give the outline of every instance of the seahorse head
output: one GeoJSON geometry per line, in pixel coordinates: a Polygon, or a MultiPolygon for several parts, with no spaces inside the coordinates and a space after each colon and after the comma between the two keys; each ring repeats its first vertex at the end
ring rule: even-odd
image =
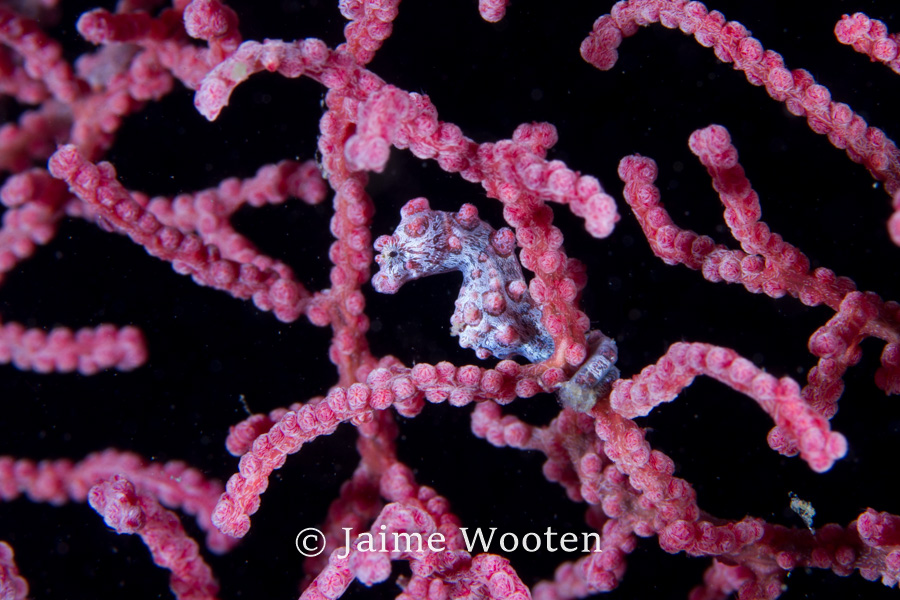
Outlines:
{"type": "Polygon", "coordinates": [[[431,210],[427,198],[416,198],[406,203],[401,210],[401,221],[392,235],[381,236],[375,240],[375,249],[380,253],[374,258],[381,269],[372,279],[373,286],[378,292],[394,294],[405,282],[429,275],[446,272],[452,270],[445,259],[449,249],[448,242],[449,234],[446,223],[446,213],[431,210]]]}

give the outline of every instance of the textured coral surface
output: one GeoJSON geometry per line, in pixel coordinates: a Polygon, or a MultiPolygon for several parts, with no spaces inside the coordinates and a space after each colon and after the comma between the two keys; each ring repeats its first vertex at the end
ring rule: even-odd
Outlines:
{"type": "MultiPolygon", "coordinates": [[[[499,24],[484,23],[473,4],[404,1],[392,35],[368,67],[391,85],[428,95],[441,115],[478,143],[510,138],[518,124],[544,120],[557,126],[559,141],[547,156],[600,180],[622,216],[608,239],[594,239],[566,207],[553,206],[567,254],[586,263],[588,280],[581,307],[595,328],[617,340],[621,376],[632,377],[678,341],[701,342],[732,348],[768,373],[804,381],[815,360],[807,348],[810,335],[835,312],[704,280],[699,272],[665,264],[655,256],[623,197],[616,164],[634,152],[656,159],[663,201],[675,222],[734,247],[706,170],[687,147],[690,133],[716,122],[728,128],[770,227],[809,256],[813,266],[825,266],[888,299],[900,299],[899,251],[886,234],[891,200],[864,169],[691,38],[655,25],[622,42],[618,65],[602,73],[581,59],[578,46],[612,2],[514,3],[499,24]]],[[[0,366],[0,456],[76,459],[111,446],[155,460],[183,460],[222,482],[237,471],[237,460],[224,451],[228,428],[248,416],[324,394],[338,379],[328,355],[329,332],[302,319],[290,324],[217,290],[199,287],[122,236],[74,217],[64,221],[55,240],[6,276],[0,295],[1,318],[34,327],[130,324],[143,330],[149,353],[147,364],[131,372],[43,375],[0,366]]],[[[637,420],[651,444],[674,459],[675,474],[694,485],[702,509],[732,521],[751,515],[779,525],[806,528],[791,508],[791,492],[816,507],[815,527],[834,522],[846,525],[869,507],[898,514],[895,455],[900,435],[900,407],[873,383],[882,342],[864,342],[862,362],[848,371],[840,407],[830,426],[848,439],[848,454],[824,474],[813,473],[803,460],[778,455],[765,444],[771,421],[749,398],[702,377],[674,401],[637,420]]],[[[249,177],[264,163],[315,158],[324,87],[313,81],[261,74],[240,85],[217,120],[209,123],[193,107],[193,92],[181,87],[126,119],[103,159],[112,162],[124,186],[153,195],[199,190],[232,176],[249,177]]],[[[542,475],[543,454],[495,447],[471,435],[469,407],[427,404],[416,419],[399,418],[398,457],[413,469],[417,480],[446,498],[465,525],[511,531],[586,531],[583,508],[542,475]]],[[[169,574],[155,566],[138,536],[117,536],[85,503],[56,507],[19,500],[0,506],[0,539],[10,543],[34,598],[168,597],[169,574]]],[[[347,425],[305,447],[272,477],[248,536],[225,556],[206,555],[225,597],[296,597],[305,567],[293,544],[297,531],[319,524],[356,465],[355,430],[347,425]]],[[[896,8],[888,1],[826,1],[788,10],[781,1],[708,3],[783,55],[790,68],[804,68],[892,139],[900,138],[896,114],[900,77],[834,40],[834,26],[843,14],[862,11],[900,31],[896,8]]],[[[395,295],[382,295],[363,285],[373,355],[394,354],[405,364],[449,362],[487,366],[450,336],[449,321],[462,279],[456,273],[409,282],[395,295]]],[[[471,202],[496,230],[504,225],[501,207],[481,187],[394,148],[383,172],[371,174],[367,190],[376,207],[371,237],[391,234],[408,199],[425,196],[436,210],[454,211],[471,202]]],[[[237,212],[235,228],[289,267],[312,291],[329,287],[330,191],[327,201],[312,207],[300,201],[237,212]]],[[[330,1],[233,2],[244,40],[320,38],[333,47],[342,41],[343,18],[330,1]]],[[[666,554],[654,538],[640,540],[613,598],[684,598],[701,580],[709,560],[666,554]]],[[[861,578],[799,568],[788,577],[784,597],[894,598],[898,591],[861,578]]],[[[91,48],[74,29],[77,16],[97,3],[64,3],[60,24],[47,27],[72,59],[91,48]]],[[[519,551],[505,554],[527,586],[551,577],[563,556],[519,551]]],[[[539,394],[503,409],[542,426],[560,411],[553,394],[539,394]]],[[[356,582],[345,597],[394,597],[401,591],[391,582],[369,590],[356,582]]],[[[0,105],[3,121],[17,119],[22,107],[11,100],[0,105]]],[[[204,534],[187,518],[184,527],[199,541],[204,534]]],[[[405,563],[394,563],[394,574],[409,574],[405,563]]]]}

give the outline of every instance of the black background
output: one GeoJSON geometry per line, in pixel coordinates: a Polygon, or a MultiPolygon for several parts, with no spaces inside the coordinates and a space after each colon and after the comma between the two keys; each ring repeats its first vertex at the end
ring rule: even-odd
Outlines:
{"type": "MultiPolygon", "coordinates": [[[[578,46],[611,2],[516,2],[498,25],[481,21],[474,2],[404,1],[392,36],[369,67],[392,85],[430,95],[442,120],[454,122],[478,142],[509,138],[519,122],[549,121],[558,127],[560,141],[549,155],[599,179],[618,202],[622,219],[608,240],[593,240],[565,207],[554,207],[570,255],[587,262],[590,280],[583,305],[593,324],[618,340],[622,374],[633,375],[678,340],[729,345],[775,375],[804,379],[814,360],[805,347],[809,336],[833,311],[748,293],[655,259],[622,198],[615,167],[622,156],[638,152],[658,161],[663,200],[677,223],[733,245],[706,172],[686,147],[690,132],[715,122],[728,127],[772,229],[807,253],[814,266],[826,266],[887,298],[899,299],[897,249],[885,235],[890,199],[866,172],[692,38],[656,25],[623,42],[619,64],[601,73],[580,59],[578,46]]],[[[241,398],[257,413],[324,393],[336,378],[327,356],[328,332],[303,321],[288,325],[216,290],[199,288],[122,237],[79,221],[66,221],[55,241],[9,275],[0,293],[1,316],[35,326],[135,323],[147,335],[151,360],[136,372],[43,376],[0,367],[0,454],[34,458],[77,457],[108,447],[132,450],[155,460],[181,459],[224,481],[238,464],[222,447],[228,426],[246,417],[241,398]]],[[[851,370],[833,428],[847,435],[851,451],[828,474],[814,475],[799,459],[784,459],[765,446],[770,422],[753,402],[714,382],[701,380],[645,420],[651,443],[674,458],[678,473],[696,486],[701,507],[721,517],[759,516],[776,523],[803,526],[787,506],[792,491],[817,508],[816,524],[849,522],[868,506],[900,514],[895,457],[900,433],[900,408],[872,383],[883,343],[868,340],[861,365],[851,370]]],[[[126,186],[156,195],[195,191],[284,158],[314,158],[323,88],[313,82],[259,74],[240,87],[217,121],[209,124],[192,107],[192,93],[182,88],[127,119],[107,157],[126,186]]],[[[541,455],[492,447],[468,433],[468,409],[429,405],[418,419],[401,421],[400,453],[422,483],[435,486],[466,524],[506,531],[583,531],[583,510],[540,475],[541,455]]],[[[88,506],[49,507],[19,500],[0,508],[0,538],[11,542],[35,598],[169,597],[167,572],[153,566],[139,538],[112,534],[88,506]]],[[[228,556],[210,558],[226,598],[294,598],[303,567],[292,542],[298,530],[317,525],[356,463],[350,426],[294,455],[273,478],[246,541],[228,556]]],[[[795,2],[721,0],[709,6],[746,25],[766,47],[782,52],[789,68],[806,68],[833,93],[894,139],[900,138],[896,116],[900,77],[835,41],[832,29],[842,14],[863,11],[900,31],[895,4],[887,0],[795,2]]],[[[472,352],[458,348],[447,327],[460,276],[448,275],[413,282],[391,297],[365,289],[375,354],[393,353],[405,362],[477,362],[472,352]]],[[[288,262],[312,289],[327,287],[330,199],[316,208],[294,201],[284,206],[241,210],[235,224],[265,251],[288,262]]],[[[499,203],[486,198],[481,188],[395,149],[384,173],[372,176],[369,191],[376,203],[375,236],[393,230],[401,204],[422,194],[443,210],[471,201],[497,227],[501,223],[499,203]]],[[[333,47],[342,40],[343,20],[333,2],[235,2],[245,39],[319,37],[333,47]]],[[[642,541],[614,598],[685,598],[709,561],[666,555],[652,539],[642,541]]],[[[799,570],[790,576],[784,598],[894,598],[897,591],[853,577],[799,570]]],[[[509,556],[527,585],[551,576],[560,556],[520,551],[509,556]]],[[[76,16],[94,3],[72,2],[53,31],[73,57],[89,48],[73,30],[76,16]]],[[[531,423],[545,423],[558,410],[552,396],[540,396],[509,407],[531,423]]],[[[393,597],[400,591],[389,582],[371,591],[354,583],[351,597],[393,597]]]]}

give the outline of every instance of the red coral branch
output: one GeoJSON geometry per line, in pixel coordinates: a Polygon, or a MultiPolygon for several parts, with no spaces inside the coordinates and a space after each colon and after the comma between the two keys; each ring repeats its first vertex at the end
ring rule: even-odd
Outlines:
{"type": "MultiPolygon", "coordinates": [[[[120,233],[193,280],[275,313],[285,339],[299,332],[309,350],[329,336],[327,356],[336,371],[316,391],[300,391],[297,378],[276,402],[290,406],[252,415],[267,399],[240,397],[248,416],[230,429],[224,445],[240,464],[224,488],[182,462],[145,462],[135,454],[109,450],[77,462],[0,458],[0,498],[59,504],[88,501],[118,533],[139,533],[179,598],[214,598],[219,585],[196,544],[164,505],[196,517],[210,551],[222,553],[246,535],[268,488],[294,486],[295,472],[274,475],[299,450],[334,476],[335,498],[320,505],[322,553],[307,556],[302,599],[337,600],[356,582],[368,587],[391,579],[394,561],[404,561],[409,571],[396,577],[400,600],[568,600],[618,588],[641,537],[655,537],[663,551],[713,559],[692,599],[775,599],[792,569],[817,568],[896,585],[900,574],[900,516],[868,508],[847,525],[813,526],[813,505],[792,494],[807,527],[791,528],[739,512],[727,518],[703,510],[687,453],[658,442],[655,431],[675,426],[659,414],[702,374],[754,400],[774,422],[768,444],[784,455],[799,454],[815,473],[830,471],[837,460],[857,450],[830,427],[851,366],[860,363],[869,337],[885,343],[874,381],[887,394],[900,392],[900,304],[864,292],[770,230],[726,128],[715,125],[693,132],[689,147],[704,165],[725,208],[724,221],[740,250],[678,226],[661,203],[656,162],[635,154],[619,163],[626,199],[653,252],[665,262],[701,271],[701,276],[832,312],[808,340],[816,361],[805,388],[763,370],[763,349],[738,339],[754,322],[739,310],[729,317],[730,338],[750,360],[703,332],[687,343],[659,333],[652,343],[669,347],[658,361],[629,377],[620,377],[660,351],[636,348],[622,317],[641,319],[638,307],[619,312],[590,297],[585,260],[626,277],[658,276],[627,232],[611,237],[620,219],[613,199],[581,165],[555,125],[542,121],[541,99],[552,90],[530,89],[535,111],[509,106],[490,141],[475,141],[479,126],[458,115],[447,96],[424,94],[412,74],[391,72],[417,56],[391,54],[391,34],[405,24],[397,0],[339,0],[338,11],[348,21],[338,44],[315,38],[244,40],[238,25],[257,27],[251,17],[216,0],[124,0],[112,11],[96,8],[56,31],[75,31],[95,47],[69,63],[69,48],[41,29],[55,17],[54,3],[19,2],[0,8],[0,92],[5,123],[0,130],[0,168],[9,173],[0,193],[5,209],[0,237],[0,277],[14,287],[20,267],[66,237],[71,217],[120,233]],[[477,551],[461,518],[471,506],[428,484],[427,463],[406,448],[411,424],[424,422],[426,402],[471,409],[471,431],[492,445],[544,454],[543,478],[560,484],[570,501],[585,503],[585,552],[560,558],[553,576],[529,589],[518,558],[477,551]],[[293,90],[302,76],[318,86],[317,162],[252,157],[261,167],[254,176],[183,186],[166,196],[128,190],[115,171],[153,169],[127,160],[117,141],[140,126],[132,114],[186,104],[184,90],[195,90],[194,106],[210,125],[194,113],[165,123],[169,144],[182,128],[200,127],[209,135],[250,113],[261,117],[272,97],[246,91],[248,78],[265,70],[293,90]],[[481,359],[503,359],[483,365],[454,364],[439,334],[403,331],[368,291],[415,293],[413,280],[456,270],[464,275],[450,330],[481,359]],[[327,186],[331,188],[330,247],[294,234],[301,271],[247,233],[245,217],[261,207],[298,198],[313,206],[301,217],[310,222],[326,213],[327,186]],[[394,210],[415,179],[397,149],[458,176],[451,184],[481,184],[469,198],[417,197],[404,205],[394,234],[372,239],[396,222],[394,210]],[[345,473],[316,449],[324,438],[347,440],[340,427],[355,435],[356,467],[345,473]],[[544,426],[500,408],[529,413],[521,400],[552,393],[563,407],[544,426]],[[317,263],[326,264],[328,287],[312,293],[317,263]],[[608,239],[603,251],[582,251],[577,238],[608,239]],[[425,547],[387,545],[402,537],[427,540],[425,547]],[[317,340],[298,319],[331,329],[317,340]],[[624,276],[622,248],[639,259],[624,276]],[[556,203],[579,219],[553,214],[556,203]],[[429,348],[407,348],[426,338],[429,348]]],[[[653,22],[691,35],[863,166],[894,198],[888,231],[900,245],[900,150],[803,70],[790,71],[743,26],[695,1],[626,0],[598,19],[580,51],[585,61],[604,71],[615,65],[621,40],[653,22]]],[[[135,326],[41,329],[18,319],[0,326],[0,361],[24,370],[98,374],[118,409],[103,405],[85,420],[126,441],[139,426],[111,413],[175,414],[185,406],[160,393],[160,406],[139,406],[106,369],[128,370],[154,390],[166,385],[164,334],[150,328],[152,364],[143,335],[135,326]]],[[[881,22],[857,13],[835,27],[838,40],[897,70],[897,39],[881,22]]],[[[483,455],[460,457],[454,445],[437,442],[443,422],[427,444],[448,456],[477,504],[490,504],[514,473],[505,463],[487,490],[477,487],[483,455]]],[[[173,438],[203,448],[237,418],[195,411],[186,435],[157,424],[151,441],[165,453],[173,438]]],[[[8,544],[0,542],[0,597],[21,598],[28,592],[8,544]]],[[[186,364],[189,382],[170,384],[186,395],[222,397],[198,382],[204,368],[231,382],[217,357],[206,365],[186,364]]],[[[40,441],[64,425],[51,402],[42,415],[9,421],[40,441]]],[[[296,109],[278,122],[282,156],[295,157],[296,109]]],[[[278,357],[292,374],[316,378],[320,362],[293,354],[278,357]]],[[[445,300],[420,297],[411,317],[417,329],[445,300]]],[[[215,319],[222,353],[237,341],[240,324],[215,319]]],[[[491,24],[504,18],[508,1],[482,0],[477,10],[491,24]]],[[[605,164],[611,141],[591,133],[590,161],[605,164]]],[[[690,293],[654,286],[669,310],[690,293]]],[[[257,521],[289,522],[269,506],[254,521],[254,535],[265,530],[257,521]]],[[[321,498],[317,480],[303,486],[302,506],[321,498]]],[[[243,360],[266,349],[256,337],[240,346],[243,360]]],[[[533,36],[515,52],[546,51],[546,43],[533,36]]],[[[108,276],[106,262],[94,258],[86,268],[108,276]]],[[[544,489],[527,490],[547,514],[544,489]]],[[[29,398],[40,399],[42,385],[27,381],[29,398]]],[[[80,377],[60,375],[62,387],[82,385],[80,377]]],[[[507,22],[488,30],[494,36],[521,25],[507,22]]],[[[486,105],[489,91],[464,101],[486,105]]],[[[530,406],[556,406],[548,394],[530,406]]],[[[453,52],[466,52],[471,44],[459,39],[453,52]]],[[[510,83],[504,66],[491,77],[510,83]]],[[[66,406],[90,414],[80,400],[66,406]]],[[[103,298],[97,314],[115,303],[103,298]]]]}

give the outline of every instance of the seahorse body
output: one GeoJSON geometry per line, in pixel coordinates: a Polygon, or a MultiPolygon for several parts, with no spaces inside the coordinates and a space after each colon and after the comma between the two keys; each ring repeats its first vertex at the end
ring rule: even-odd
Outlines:
{"type": "Polygon", "coordinates": [[[463,273],[463,282],[451,321],[451,334],[460,336],[460,346],[474,349],[479,358],[495,357],[506,358],[518,354],[533,362],[544,360],[552,355],[554,342],[541,323],[541,312],[531,297],[515,252],[515,236],[508,227],[496,230],[480,219],[476,207],[465,203],[457,213],[432,210],[426,198],[416,198],[408,202],[401,210],[401,221],[392,235],[379,237],[375,242],[376,260],[381,269],[372,278],[374,288],[381,293],[395,293],[405,282],[427,276],[457,270],[463,273]]]}

